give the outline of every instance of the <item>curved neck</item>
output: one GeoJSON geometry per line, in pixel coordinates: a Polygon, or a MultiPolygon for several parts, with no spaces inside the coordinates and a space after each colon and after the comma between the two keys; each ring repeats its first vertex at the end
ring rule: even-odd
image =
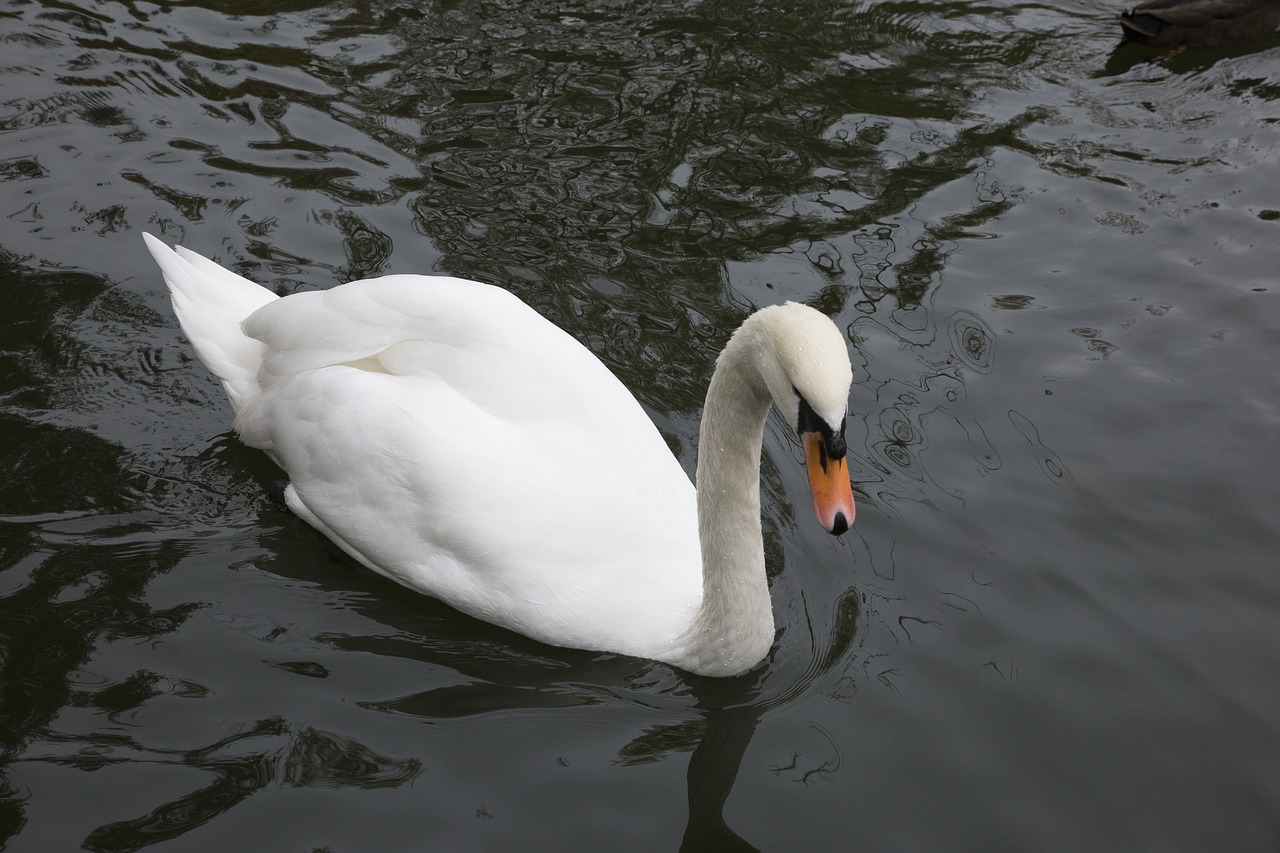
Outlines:
{"type": "Polygon", "coordinates": [[[774,621],[766,574],[760,514],[759,475],[763,429],[772,399],[751,357],[752,342],[747,335],[735,335],[721,355],[707,392],[700,432],[696,480],[698,517],[703,571],[703,598],[689,637],[687,670],[706,675],[731,675],[747,670],[765,656],[774,639],[774,621]]]}

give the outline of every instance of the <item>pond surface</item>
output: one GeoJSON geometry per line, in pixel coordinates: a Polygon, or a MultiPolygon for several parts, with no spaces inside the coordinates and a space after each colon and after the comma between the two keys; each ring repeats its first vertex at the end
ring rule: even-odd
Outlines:
{"type": "Polygon", "coordinates": [[[1162,67],[1145,48],[1118,48],[1113,2],[600,2],[96,2],[41,0],[0,9],[0,461],[0,837],[11,851],[92,850],[1269,850],[1280,842],[1280,83],[1280,45],[1184,54],[1162,67]],[[812,522],[797,442],[776,419],[766,429],[763,507],[778,639],[768,659],[742,678],[708,682],[652,662],[547,647],[470,619],[349,565],[265,497],[274,466],[237,442],[219,385],[190,354],[140,234],[178,241],[284,293],[389,272],[440,272],[508,287],[595,351],[636,394],[691,471],[703,390],[718,348],[752,308],[792,298],[821,308],[847,332],[855,365],[848,444],[860,511],[852,533],[834,540],[812,522]]]}

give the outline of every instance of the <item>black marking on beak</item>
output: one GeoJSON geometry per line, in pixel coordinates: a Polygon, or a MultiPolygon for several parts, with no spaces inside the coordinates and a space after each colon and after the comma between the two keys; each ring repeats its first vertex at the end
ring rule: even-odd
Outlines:
{"type": "Polygon", "coordinates": [[[839,433],[835,432],[812,408],[805,398],[796,391],[799,402],[798,420],[796,428],[798,434],[817,433],[822,439],[820,446],[820,462],[822,469],[826,471],[828,458],[838,460],[844,458],[847,452],[845,436],[846,425],[843,417],[840,422],[839,433]]]}

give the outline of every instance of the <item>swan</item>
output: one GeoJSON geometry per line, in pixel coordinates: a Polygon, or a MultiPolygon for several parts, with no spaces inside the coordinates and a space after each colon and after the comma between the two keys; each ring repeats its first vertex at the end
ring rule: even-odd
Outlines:
{"type": "Polygon", "coordinates": [[[720,354],[705,398],[694,487],[638,401],[590,351],[506,290],[482,283],[441,276],[392,275],[281,297],[192,251],[143,235],[167,285],[175,313],[198,357],[222,383],[235,414],[234,428],[244,443],[267,453],[288,475],[282,501],[291,510],[365,567],[471,615],[549,644],[654,659],[698,675],[732,676],[749,670],[768,654],[775,632],[761,533],[759,473],[763,429],[771,402],[801,436],[815,513],[828,532],[839,535],[854,521],[855,507],[846,460],[845,417],[853,373],[844,336],[827,316],[797,302],[763,308],[746,318],[720,354]]]}

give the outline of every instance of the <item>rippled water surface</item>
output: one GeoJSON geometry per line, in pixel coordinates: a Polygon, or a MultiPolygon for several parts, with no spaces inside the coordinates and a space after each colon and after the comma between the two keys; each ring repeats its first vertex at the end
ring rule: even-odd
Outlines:
{"type": "Polygon", "coordinates": [[[39,2],[0,8],[0,461],[0,836],[11,850],[1275,850],[1280,843],[1280,477],[1280,45],[1187,54],[1159,66],[1143,48],[1118,49],[1112,2],[456,2],[39,2]],[[856,370],[848,441],[860,510],[853,533],[835,541],[812,523],[795,441],[778,421],[766,431],[763,505],[778,637],[769,659],[743,678],[709,682],[645,661],[550,648],[469,619],[338,560],[316,535],[269,505],[273,465],[235,440],[220,387],[191,356],[140,236],[144,230],[193,248],[284,293],[387,272],[441,272],[502,284],[580,338],[634,390],[691,471],[703,390],[718,346],[753,307],[793,298],[823,309],[848,333],[856,370]]]}

